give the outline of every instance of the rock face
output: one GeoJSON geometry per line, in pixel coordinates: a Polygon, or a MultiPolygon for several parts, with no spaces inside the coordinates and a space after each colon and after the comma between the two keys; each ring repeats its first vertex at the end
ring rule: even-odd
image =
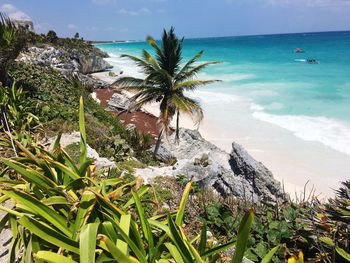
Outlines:
{"type": "MultiPolygon", "coordinates": [[[[156,159],[166,164],[176,163],[176,158],[172,152],[161,144],[156,155],[156,159]]],[[[149,151],[153,153],[155,149],[155,145],[153,145],[149,151]]]]}
{"type": "Polygon", "coordinates": [[[114,109],[121,110],[125,110],[129,109],[130,105],[132,104],[129,98],[126,96],[120,93],[114,93],[110,100],[109,99],[108,105],[111,110],[116,110],[114,109]]]}
{"type": "Polygon", "coordinates": [[[273,177],[273,175],[262,163],[257,161],[249,155],[247,151],[240,145],[234,142],[232,144],[232,150],[230,154],[230,158],[229,162],[234,173],[239,176],[243,176],[247,180],[250,182],[255,192],[259,195],[264,196],[274,192],[277,197],[282,197],[282,192],[280,186],[273,177]]]}
{"type": "Polygon", "coordinates": [[[274,179],[271,172],[260,163],[253,159],[240,145],[233,143],[233,149],[231,154],[227,153],[211,143],[203,139],[198,131],[184,129],[180,129],[180,139],[179,144],[174,143],[174,134],[162,145],[165,152],[170,152],[178,161],[172,168],[167,170],[169,175],[183,174],[205,187],[211,187],[217,191],[222,197],[233,196],[256,202],[263,200],[270,201],[275,201],[284,197],[284,195],[279,182],[274,179]]]}
{"type": "Polygon", "coordinates": [[[59,71],[63,74],[69,76],[74,75],[86,85],[95,88],[105,88],[109,84],[103,81],[94,79],[86,75],[85,74],[103,71],[113,68],[108,62],[104,61],[102,57],[91,54],[87,55],[82,54],[77,50],[73,49],[68,52],[68,51],[50,46],[42,47],[31,47],[26,51],[21,53],[17,59],[18,60],[26,63],[38,65],[44,67],[50,67],[59,71]]]}
{"type": "Polygon", "coordinates": [[[76,50],[72,50],[71,55],[70,53],[70,58],[74,60],[78,63],[79,67],[79,71],[83,74],[86,74],[99,72],[107,70],[112,68],[114,66],[112,66],[101,57],[93,55],[84,55],[80,53],[76,50]]]}

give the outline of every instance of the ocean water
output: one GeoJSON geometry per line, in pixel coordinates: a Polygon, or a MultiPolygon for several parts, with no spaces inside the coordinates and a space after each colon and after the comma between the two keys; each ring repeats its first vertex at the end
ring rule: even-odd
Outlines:
{"type": "MultiPolygon", "coordinates": [[[[185,61],[201,50],[206,51],[199,62],[212,61],[221,61],[221,64],[211,66],[198,76],[203,79],[217,79],[223,81],[199,89],[191,95],[202,103],[205,113],[212,119],[228,123],[238,121],[230,118],[230,112],[237,110],[237,105],[245,105],[247,114],[252,118],[283,129],[287,131],[300,140],[318,143],[344,154],[350,155],[350,32],[329,32],[325,33],[311,33],[272,35],[229,37],[193,39],[185,39],[183,55],[185,61]],[[316,59],[320,63],[316,64],[306,63],[305,59],[316,59]],[[306,53],[295,53],[294,48],[302,48],[306,53]]],[[[142,76],[135,65],[128,60],[119,58],[120,54],[130,54],[139,56],[142,48],[152,52],[152,48],[143,42],[103,44],[97,46],[110,54],[109,62],[115,66],[114,70],[118,73],[121,69],[125,75],[142,76]]],[[[235,125],[230,125],[233,130],[235,125]]]]}

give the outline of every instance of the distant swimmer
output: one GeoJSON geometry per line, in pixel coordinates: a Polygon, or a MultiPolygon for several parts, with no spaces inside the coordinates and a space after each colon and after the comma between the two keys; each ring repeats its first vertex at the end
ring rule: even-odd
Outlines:
{"type": "Polygon", "coordinates": [[[315,59],[296,59],[293,61],[298,62],[303,62],[311,64],[319,64],[319,61],[315,59]]]}
{"type": "Polygon", "coordinates": [[[318,60],[314,59],[307,59],[306,62],[312,64],[317,64],[320,62],[318,60]]]}
{"type": "Polygon", "coordinates": [[[305,53],[305,51],[301,48],[295,48],[294,52],[297,53],[305,53]]]}

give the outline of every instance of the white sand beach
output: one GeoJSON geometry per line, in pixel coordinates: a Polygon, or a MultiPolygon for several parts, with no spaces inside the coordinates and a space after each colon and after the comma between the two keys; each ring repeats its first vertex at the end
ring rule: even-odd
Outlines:
{"type": "MultiPolygon", "coordinates": [[[[303,192],[306,184],[306,194],[308,195],[314,186],[316,196],[323,199],[334,195],[334,189],[337,189],[342,181],[350,174],[350,167],[347,165],[350,161],[350,156],[332,149],[316,142],[308,142],[296,137],[290,132],[284,129],[266,122],[261,121],[253,117],[250,111],[248,103],[242,102],[236,102],[233,110],[228,111],[219,105],[204,105],[204,119],[199,126],[199,130],[204,138],[227,152],[231,152],[231,144],[234,141],[244,146],[253,157],[264,164],[284,186],[285,190],[294,198],[299,197],[303,192]],[[231,120],[227,123],[227,116],[231,120]],[[219,114],[222,118],[216,118],[219,114]],[[216,117],[213,119],[214,111],[216,117]]],[[[190,117],[181,114],[180,121],[180,126],[186,128],[193,129],[197,129],[190,117]]],[[[156,116],[159,115],[159,104],[151,104],[144,107],[144,110],[156,116]]],[[[112,78],[105,72],[92,74],[98,78],[111,83],[117,78],[112,78]]],[[[171,124],[175,127],[175,118],[171,124]]]]}

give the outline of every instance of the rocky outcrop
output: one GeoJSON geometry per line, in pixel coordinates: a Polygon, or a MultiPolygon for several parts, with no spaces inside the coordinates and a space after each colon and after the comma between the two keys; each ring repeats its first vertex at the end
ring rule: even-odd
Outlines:
{"type": "MultiPolygon", "coordinates": [[[[206,187],[211,187],[223,197],[233,196],[242,198],[256,202],[262,200],[271,201],[275,201],[284,197],[282,189],[279,182],[274,179],[272,173],[260,163],[253,159],[242,147],[233,142],[233,149],[231,154],[227,153],[211,143],[202,138],[198,131],[184,129],[180,129],[180,139],[178,145],[175,141],[174,135],[169,137],[162,146],[165,152],[170,152],[179,161],[170,169],[166,170],[168,175],[174,176],[180,174],[182,174],[206,187]]],[[[138,170],[137,172],[142,175],[142,171],[138,170]]]]}
{"type": "Polygon", "coordinates": [[[251,185],[256,193],[261,196],[265,196],[274,193],[278,197],[283,197],[280,185],[273,177],[272,172],[267,169],[262,163],[257,161],[240,145],[234,142],[232,145],[232,150],[230,154],[230,158],[229,162],[233,172],[237,175],[245,178],[251,185]]]}
{"type": "Polygon", "coordinates": [[[63,74],[69,76],[75,76],[86,85],[93,88],[104,88],[110,85],[106,82],[96,79],[84,74],[104,71],[112,68],[112,66],[101,57],[93,54],[83,54],[76,50],[75,49],[68,51],[50,46],[46,46],[44,47],[29,47],[26,51],[21,53],[17,59],[19,61],[44,67],[50,67],[61,72],[63,74]]]}
{"type": "MultiPolygon", "coordinates": [[[[167,148],[163,146],[165,145],[160,145],[160,146],[157,153],[155,157],[156,157],[157,160],[166,164],[170,164],[168,165],[175,163],[177,160],[173,153],[167,148]]],[[[153,145],[150,150],[151,153],[153,153],[155,149],[155,145],[153,145]]]]}
{"type": "Polygon", "coordinates": [[[128,110],[132,103],[131,101],[127,96],[120,93],[114,93],[112,97],[110,99],[108,103],[109,109],[112,110],[128,110]]]}
{"type": "Polygon", "coordinates": [[[95,73],[98,72],[105,71],[112,68],[114,66],[112,66],[102,58],[102,57],[91,54],[87,55],[84,55],[80,53],[76,50],[72,50],[70,54],[69,53],[70,58],[78,63],[79,67],[79,71],[83,74],[95,73]]]}

